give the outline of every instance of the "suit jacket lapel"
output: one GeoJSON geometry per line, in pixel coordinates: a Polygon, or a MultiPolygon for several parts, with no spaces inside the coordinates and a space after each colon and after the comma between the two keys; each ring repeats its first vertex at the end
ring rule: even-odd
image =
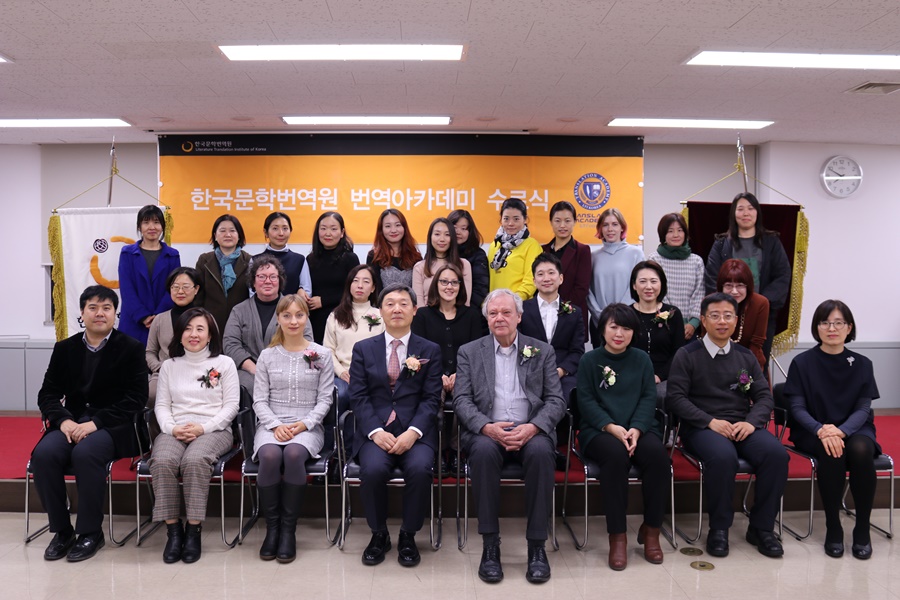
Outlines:
{"type": "MultiPolygon", "coordinates": [[[[413,335],[411,335],[407,347],[407,357],[415,355],[419,356],[419,346],[413,335]]],[[[401,362],[401,369],[400,374],[394,388],[394,393],[395,395],[403,383],[413,375],[403,369],[403,365],[401,362]]],[[[386,362],[385,365],[385,373],[387,373],[386,368],[386,362]]],[[[424,370],[424,366],[419,370],[424,370]]]]}
{"type": "Polygon", "coordinates": [[[483,338],[482,355],[482,359],[485,375],[484,383],[489,389],[487,390],[490,398],[494,397],[495,373],[494,342],[494,336],[489,334],[483,338]]]}
{"type": "Polygon", "coordinates": [[[519,334],[516,356],[517,373],[520,385],[526,394],[526,398],[528,395],[527,376],[529,369],[528,362],[536,357],[533,357],[527,361],[524,361],[522,355],[522,350],[526,344],[523,340],[521,334],[519,334]]]}
{"type": "Polygon", "coordinates": [[[562,255],[561,259],[562,271],[567,273],[569,272],[569,268],[577,253],[576,249],[572,247],[567,245],[562,255]]]}
{"type": "Polygon", "coordinates": [[[523,315],[523,321],[528,320],[530,325],[529,329],[538,332],[540,336],[536,336],[540,341],[550,342],[546,338],[546,334],[537,298],[535,297],[533,302],[529,300],[523,315]]]}

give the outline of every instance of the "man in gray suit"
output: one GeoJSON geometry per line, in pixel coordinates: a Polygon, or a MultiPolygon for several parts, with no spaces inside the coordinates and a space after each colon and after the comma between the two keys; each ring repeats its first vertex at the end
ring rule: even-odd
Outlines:
{"type": "Polygon", "coordinates": [[[555,427],[565,414],[566,404],[563,398],[553,349],[547,343],[519,334],[517,328],[523,312],[522,299],[509,289],[497,289],[488,295],[482,307],[491,335],[462,346],[458,353],[457,378],[454,393],[454,406],[461,428],[461,443],[466,452],[484,547],[478,574],[484,582],[495,583],[502,580],[498,510],[500,501],[500,473],[504,463],[515,462],[524,466],[527,521],[528,561],[526,579],[533,583],[542,583],[550,579],[550,568],[544,548],[552,504],[556,450],[555,427]]]}

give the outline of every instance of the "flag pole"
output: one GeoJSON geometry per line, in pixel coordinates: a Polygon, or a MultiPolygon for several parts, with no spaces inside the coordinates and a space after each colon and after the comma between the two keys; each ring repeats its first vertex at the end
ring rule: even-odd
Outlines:
{"type": "Polygon", "coordinates": [[[113,137],[110,153],[111,161],[109,181],[108,192],[107,207],[111,206],[113,182],[114,177],[118,172],[115,145],[115,138],[113,137]]]}

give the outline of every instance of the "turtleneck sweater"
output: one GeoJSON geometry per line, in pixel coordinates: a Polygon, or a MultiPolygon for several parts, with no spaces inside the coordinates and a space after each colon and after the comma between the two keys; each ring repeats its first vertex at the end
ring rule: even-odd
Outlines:
{"type": "Polygon", "coordinates": [[[349,371],[353,348],[356,343],[384,332],[384,325],[379,310],[373,307],[369,302],[361,303],[352,304],[354,327],[345,328],[336,321],[334,313],[329,315],[326,323],[324,337],[322,345],[332,351],[335,375],[339,377],[345,372],[349,371]],[[378,318],[379,324],[370,327],[368,321],[363,317],[367,315],[378,318]]]}

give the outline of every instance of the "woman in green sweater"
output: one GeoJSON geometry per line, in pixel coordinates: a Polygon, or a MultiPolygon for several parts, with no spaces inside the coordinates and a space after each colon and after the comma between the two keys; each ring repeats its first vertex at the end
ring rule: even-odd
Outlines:
{"type": "Polygon", "coordinates": [[[628,494],[628,473],[633,463],[641,472],[644,513],[644,521],[638,532],[638,544],[644,544],[644,558],[655,565],[664,562],[659,540],[671,464],[663,446],[661,428],[655,419],[656,397],[653,365],[646,353],[630,347],[635,330],[639,330],[640,324],[634,311],[624,304],[616,303],[607,306],[600,315],[599,328],[605,344],[585,354],[579,364],[577,382],[577,405],[580,413],[578,439],[583,455],[600,465],[599,481],[605,493],[606,518],[610,544],[609,565],[613,570],[623,570],[627,564],[626,514],[628,494]]]}

